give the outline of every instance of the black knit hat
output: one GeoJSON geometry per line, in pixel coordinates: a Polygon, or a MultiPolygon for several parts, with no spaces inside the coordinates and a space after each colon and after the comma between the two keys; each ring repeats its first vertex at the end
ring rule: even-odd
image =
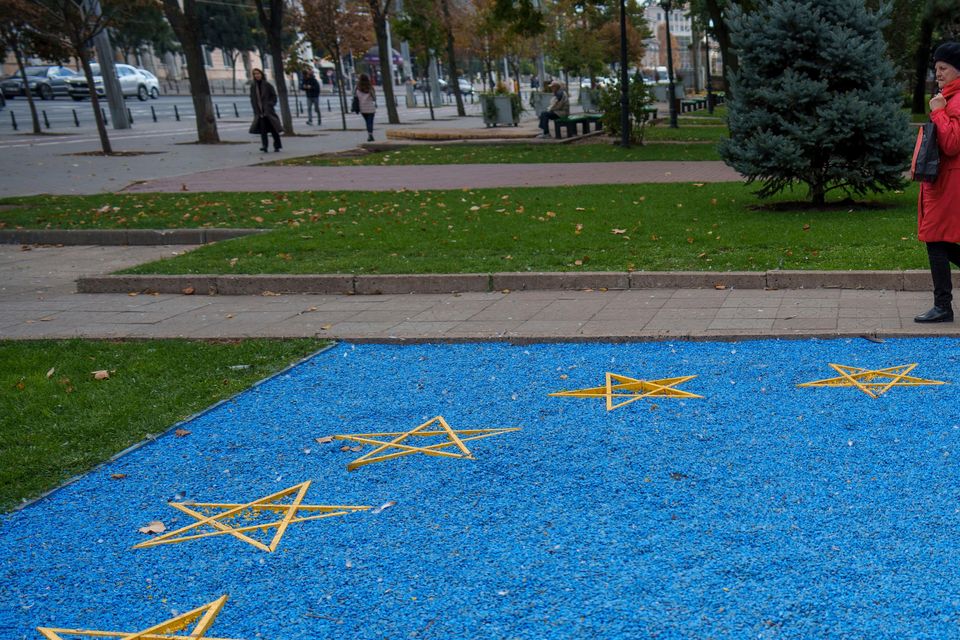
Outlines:
{"type": "Polygon", "coordinates": [[[945,62],[949,64],[960,72],[960,43],[956,42],[948,42],[939,46],[934,53],[934,62],[945,62]]]}

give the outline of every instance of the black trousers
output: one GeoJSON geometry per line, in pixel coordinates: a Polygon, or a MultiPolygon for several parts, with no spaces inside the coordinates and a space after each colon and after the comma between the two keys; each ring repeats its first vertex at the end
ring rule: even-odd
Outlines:
{"type": "Polygon", "coordinates": [[[273,125],[269,118],[261,118],[260,123],[260,132],[262,144],[262,148],[266,149],[268,146],[268,134],[272,134],[275,149],[280,149],[282,146],[279,133],[273,125]]]}
{"type": "Polygon", "coordinates": [[[539,126],[544,132],[544,133],[549,135],[549,122],[552,120],[559,119],[559,116],[554,112],[546,110],[540,113],[539,120],[539,126]]]}
{"type": "Polygon", "coordinates": [[[926,244],[934,289],[934,305],[943,308],[952,308],[952,288],[951,263],[960,267],[960,244],[948,242],[928,242],[926,244]]]}

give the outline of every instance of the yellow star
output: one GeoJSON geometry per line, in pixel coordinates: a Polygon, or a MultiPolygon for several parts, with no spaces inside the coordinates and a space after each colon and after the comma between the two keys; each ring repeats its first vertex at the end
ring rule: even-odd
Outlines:
{"type": "Polygon", "coordinates": [[[301,504],[312,481],[302,483],[247,503],[168,503],[173,507],[197,519],[197,522],[138,544],[132,548],[143,548],[221,535],[231,535],[264,551],[273,552],[277,547],[289,524],[338,516],[371,509],[369,506],[315,505],[301,504]],[[262,511],[283,513],[281,520],[236,527],[232,527],[222,521],[226,519],[256,516],[262,511]],[[257,530],[266,531],[272,528],[277,530],[268,545],[244,534],[257,530]],[[188,532],[206,527],[216,530],[183,535],[188,532]],[[289,503],[276,502],[295,493],[293,501],[289,503]],[[209,515],[200,512],[191,507],[220,512],[209,515]],[[300,512],[315,514],[301,517],[296,517],[300,512]]]}
{"type": "Polygon", "coordinates": [[[417,453],[432,456],[475,459],[473,455],[463,442],[481,439],[513,431],[519,431],[519,428],[471,429],[461,430],[453,430],[441,415],[436,417],[406,432],[389,432],[335,435],[334,439],[354,441],[364,444],[379,445],[373,450],[348,464],[347,469],[352,471],[364,465],[417,453]],[[447,436],[443,442],[420,447],[403,443],[406,439],[414,437],[437,437],[447,436]],[[456,447],[460,452],[443,451],[448,447],[456,447]],[[440,429],[428,430],[432,424],[439,424],[440,429]],[[380,454],[387,449],[399,449],[390,453],[380,454]],[[379,437],[393,438],[388,441],[375,440],[379,437]]]}
{"type": "Polygon", "coordinates": [[[859,389],[870,397],[877,398],[894,386],[918,386],[947,384],[946,382],[919,378],[906,375],[916,367],[917,363],[896,366],[882,369],[870,370],[858,367],[847,366],[830,363],[829,366],[842,375],[838,377],[798,384],[797,387],[855,387],[859,389]]]}
{"type": "Polygon", "coordinates": [[[139,632],[123,632],[67,629],[42,627],[37,628],[41,635],[50,640],[69,640],[74,637],[99,638],[118,638],[122,640],[191,640],[202,638],[209,640],[228,640],[230,639],[207,638],[206,633],[223,607],[227,600],[227,594],[214,601],[139,632]],[[186,635],[178,635],[177,632],[181,631],[197,620],[196,626],[186,635]]]}
{"type": "Polygon", "coordinates": [[[606,399],[606,406],[608,411],[624,406],[643,398],[655,397],[702,398],[702,396],[677,389],[677,385],[695,378],[696,376],[687,376],[654,380],[642,380],[607,372],[604,386],[576,390],[556,392],[548,395],[558,397],[601,397],[606,399]],[[624,401],[615,403],[614,398],[628,398],[624,401]]]}

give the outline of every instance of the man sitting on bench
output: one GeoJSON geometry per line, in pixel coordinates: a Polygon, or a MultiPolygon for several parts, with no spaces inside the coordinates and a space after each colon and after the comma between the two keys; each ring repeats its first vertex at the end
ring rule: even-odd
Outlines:
{"type": "Polygon", "coordinates": [[[540,137],[545,138],[549,138],[549,121],[564,118],[568,116],[570,111],[568,95],[563,90],[563,85],[559,80],[555,80],[549,85],[553,92],[553,98],[548,108],[539,115],[539,126],[543,132],[540,137]]]}

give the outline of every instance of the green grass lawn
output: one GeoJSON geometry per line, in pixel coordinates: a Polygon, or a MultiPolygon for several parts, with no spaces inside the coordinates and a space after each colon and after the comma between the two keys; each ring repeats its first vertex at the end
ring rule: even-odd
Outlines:
{"type": "Polygon", "coordinates": [[[0,510],[7,511],[26,498],[36,496],[85,471],[150,434],[158,434],[180,420],[243,389],[324,346],[321,340],[300,339],[214,342],[176,340],[123,342],[82,340],[54,341],[0,341],[0,501],[0,510]],[[92,371],[108,370],[110,379],[95,380],[92,371]]]}
{"type": "MultiPolygon", "coordinates": [[[[824,212],[797,207],[784,211],[759,210],[751,188],[737,183],[687,183],[423,192],[285,194],[282,200],[267,194],[233,194],[235,207],[242,208],[245,201],[274,232],[204,246],[179,257],[134,267],[125,273],[423,273],[516,271],[649,270],[881,269],[924,268],[927,259],[915,237],[916,187],[871,198],[877,207],[845,206],[824,212]]],[[[177,197],[225,199],[225,193],[177,197]]],[[[802,198],[803,193],[785,194],[773,202],[802,198]]]]}
{"type": "Polygon", "coordinates": [[[423,144],[411,145],[395,151],[369,153],[359,156],[321,155],[287,159],[270,163],[277,166],[340,166],[371,165],[490,164],[561,163],[681,160],[685,161],[720,160],[715,144],[664,144],[652,143],[625,149],[605,141],[605,143],[565,144],[475,144],[465,143],[438,145],[423,144]]]}

